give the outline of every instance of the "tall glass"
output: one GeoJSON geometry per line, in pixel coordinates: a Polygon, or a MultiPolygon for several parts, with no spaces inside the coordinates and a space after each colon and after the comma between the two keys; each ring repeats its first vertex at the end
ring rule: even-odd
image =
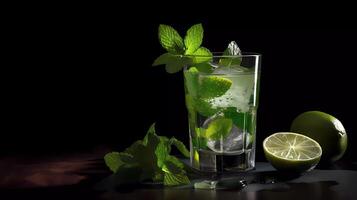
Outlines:
{"type": "MultiPolygon", "coordinates": [[[[190,158],[192,167],[202,171],[213,172],[236,171],[246,171],[255,168],[256,125],[258,102],[260,69],[261,55],[252,53],[253,54],[244,53],[238,56],[223,56],[222,53],[215,53],[207,63],[194,65],[188,67],[184,69],[186,105],[188,110],[190,145],[190,158]]],[[[205,56],[193,56],[193,60],[205,59],[205,56]]]]}

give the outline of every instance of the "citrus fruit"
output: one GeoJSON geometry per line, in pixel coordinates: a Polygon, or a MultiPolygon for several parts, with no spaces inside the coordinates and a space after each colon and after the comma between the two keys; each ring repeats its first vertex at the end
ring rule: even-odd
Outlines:
{"type": "Polygon", "coordinates": [[[317,142],[310,138],[306,136],[300,134],[289,132],[280,132],[271,135],[263,141],[263,147],[265,155],[267,159],[276,169],[284,171],[297,172],[302,172],[312,170],[318,163],[322,154],[322,150],[320,146],[317,142]]]}
{"type": "Polygon", "coordinates": [[[200,81],[200,85],[199,92],[201,98],[212,98],[221,96],[227,92],[231,86],[232,85],[232,81],[229,79],[221,77],[215,76],[205,76],[207,77],[203,77],[200,81]]]}
{"type": "Polygon", "coordinates": [[[347,147],[347,135],[345,130],[341,122],[336,118],[326,113],[318,111],[309,111],[301,114],[294,119],[291,126],[291,131],[305,135],[315,140],[321,145],[323,152],[321,159],[322,162],[329,163],[339,160],[345,152],[347,147]]]}

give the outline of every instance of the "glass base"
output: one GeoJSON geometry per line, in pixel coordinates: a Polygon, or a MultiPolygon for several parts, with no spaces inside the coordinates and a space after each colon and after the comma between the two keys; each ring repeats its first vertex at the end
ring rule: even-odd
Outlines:
{"type": "Polygon", "coordinates": [[[246,149],[248,150],[233,152],[228,152],[220,153],[208,150],[193,150],[198,153],[191,152],[196,156],[191,156],[191,164],[195,169],[206,172],[241,172],[248,171],[254,169],[255,165],[255,153],[253,149],[246,149]]]}

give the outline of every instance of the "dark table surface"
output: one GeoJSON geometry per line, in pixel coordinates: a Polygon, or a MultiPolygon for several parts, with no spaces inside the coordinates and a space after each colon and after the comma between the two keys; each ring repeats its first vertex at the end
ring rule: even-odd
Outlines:
{"type": "Polygon", "coordinates": [[[177,199],[181,200],[188,199],[247,199],[251,200],[258,199],[270,199],[274,200],[285,199],[293,200],[294,199],[302,200],[317,199],[357,199],[357,162],[339,162],[325,169],[316,169],[302,176],[289,177],[274,170],[269,163],[261,162],[257,163],[256,169],[244,175],[240,174],[231,174],[223,178],[230,179],[237,179],[243,176],[248,182],[247,186],[242,189],[226,190],[202,190],[194,189],[190,186],[176,187],[164,187],[160,185],[144,185],[132,187],[120,188],[113,191],[101,191],[94,189],[96,185],[110,174],[102,159],[104,152],[93,152],[86,154],[55,155],[47,156],[9,156],[0,158],[0,199],[75,199],[177,199]]]}

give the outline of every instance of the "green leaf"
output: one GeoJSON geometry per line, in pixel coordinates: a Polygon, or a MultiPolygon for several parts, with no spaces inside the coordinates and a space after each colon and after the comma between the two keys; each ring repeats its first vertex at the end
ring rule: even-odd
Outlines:
{"type": "Polygon", "coordinates": [[[152,65],[154,66],[166,64],[165,68],[168,73],[175,73],[179,71],[186,66],[191,64],[192,63],[192,59],[188,57],[178,55],[174,55],[170,53],[167,53],[163,54],[156,59],[152,65]]]}
{"type": "Polygon", "coordinates": [[[199,98],[195,98],[194,100],[193,98],[194,107],[199,113],[199,114],[203,116],[208,117],[212,116],[220,110],[216,108],[213,108],[213,105],[206,100],[204,99],[199,98]]]}
{"type": "Polygon", "coordinates": [[[175,174],[184,173],[182,174],[186,173],[183,171],[184,165],[180,160],[173,156],[168,156],[164,162],[163,165],[162,170],[167,173],[171,173],[175,174]]]}
{"type": "Polygon", "coordinates": [[[171,146],[169,145],[168,141],[164,141],[162,140],[157,146],[155,152],[155,154],[157,158],[157,164],[159,168],[161,168],[163,167],[166,160],[169,155],[171,150],[171,146]]]}
{"type": "Polygon", "coordinates": [[[193,53],[191,54],[193,55],[192,58],[194,64],[206,62],[208,62],[212,61],[213,56],[211,52],[206,48],[205,47],[201,47],[199,48],[193,53]]]}
{"type": "Polygon", "coordinates": [[[240,66],[240,65],[242,61],[242,57],[238,57],[241,56],[241,52],[236,42],[234,41],[232,41],[228,46],[226,50],[223,52],[223,56],[239,56],[237,57],[231,57],[221,58],[219,62],[219,65],[227,67],[234,66],[240,66]]]}
{"type": "Polygon", "coordinates": [[[153,64],[152,65],[152,66],[156,66],[166,64],[172,62],[174,59],[175,61],[175,55],[174,55],[170,53],[165,53],[163,54],[156,59],[155,60],[153,64]]]}
{"type": "Polygon", "coordinates": [[[166,72],[170,73],[172,74],[182,70],[183,66],[184,67],[181,63],[177,62],[174,62],[166,64],[165,68],[166,72]]]}
{"type": "Polygon", "coordinates": [[[190,95],[186,94],[185,97],[186,106],[188,111],[188,114],[189,126],[194,127],[196,123],[197,118],[197,114],[194,107],[194,103],[193,99],[190,95]]]}
{"type": "Polygon", "coordinates": [[[164,178],[164,185],[171,186],[181,185],[185,184],[189,184],[190,182],[188,178],[185,174],[177,174],[165,173],[164,178]]]}
{"type": "Polygon", "coordinates": [[[137,141],[124,151],[126,153],[132,154],[135,161],[138,165],[142,167],[143,170],[142,177],[143,180],[147,179],[151,179],[155,174],[155,172],[159,169],[157,165],[157,159],[155,153],[156,148],[159,142],[160,142],[160,138],[155,134],[153,130],[154,128],[154,123],[149,130],[143,141],[137,141]]]}
{"type": "Polygon", "coordinates": [[[199,63],[194,65],[194,67],[196,67],[199,72],[207,73],[211,73],[213,72],[213,68],[212,67],[209,63],[205,62],[201,63],[199,63]]]}
{"type": "Polygon", "coordinates": [[[159,136],[156,135],[155,128],[155,123],[153,123],[150,127],[145,136],[143,140],[143,144],[147,146],[149,146],[147,145],[153,146],[157,145],[160,141],[160,140],[159,136]]]}
{"type": "Polygon", "coordinates": [[[232,81],[229,79],[221,77],[215,76],[209,76],[201,79],[201,83],[199,88],[200,94],[199,92],[200,97],[205,98],[212,98],[221,96],[227,92],[230,88],[232,84],[232,81]]]}
{"type": "Polygon", "coordinates": [[[186,106],[190,114],[195,112],[194,103],[193,99],[188,93],[186,96],[185,94],[186,106]]]}
{"type": "Polygon", "coordinates": [[[182,70],[185,66],[190,65],[192,63],[192,59],[188,57],[182,56],[176,56],[166,64],[165,68],[168,73],[175,73],[182,70]]]}
{"type": "Polygon", "coordinates": [[[246,114],[237,112],[237,108],[235,107],[228,107],[223,111],[225,119],[226,118],[227,118],[231,119],[236,126],[243,130],[245,130],[244,127],[244,119],[245,115],[246,114]]]}
{"type": "Polygon", "coordinates": [[[104,158],[106,164],[115,174],[119,168],[128,163],[129,164],[134,163],[133,156],[127,153],[120,152],[122,153],[116,152],[110,152],[112,153],[107,153],[104,158]]]}
{"type": "Polygon", "coordinates": [[[188,29],[188,30],[184,40],[186,50],[185,54],[191,54],[195,52],[200,46],[202,44],[203,34],[204,31],[203,30],[202,24],[197,24],[188,29]]]}
{"type": "Polygon", "coordinates": [[[197,128],[195,129],[196,135],[197,136],[193,138],[192,141],[194,147],[201,149],[206,149],[207,147],[207,142],[208,142],[206,137],[205,134],[206,129],[202,128],[197,128]]]}
{"type": "Polygon", "coordinates": [[[184,72],[185,84],[186,87],[189,95],[193,96],[191,97],[196,97],[197,95],[198,86],[199,82],[198,79],[199,73],[196,67],[190,67],[189,69],[184,72]]]}
{"type": "Polygon", "coordinates": [[[169,140],[166,138],[161,140],[159,144],[157,146],[155,152],[155,154],[157,158],[157,163],[160,168],[162,168],[164,164],[167,160],[171,160],[176,158],[170,158],[171,146],[172,145],[174,145],[184,156],[189,157],[189,152],[184,144],[180,141],[173,137],[169,140]]]}
{"type": "MultiPolygon", "coordinates": [[[[164,177],[164,185],[169,185],[169,186],[189,183],[189,181],[185,173],[184,169],[184,165],[180,160],[173,156],[169,155],[171,150],[171,146],[172,144],[176,146],[183,154],[188,154],[188,151],[182,142],[180,142],[176,139],[175,138],[171,138],[170,140],[165,139],[161,140],[157,147],[155,152],[157,159],[157,163],[163,172],[165,172],[164,177]]],[[[160,175],[155,175],[155,179],[161,179],[160,175]]]]}
{"type": "Polygon", "coordinates": [[[220,118],[213,120],[208,126],[207,130],[206,128],[205,137],[206,137],[210,139],[216,140],[227,137],[229,135],[232,128],[232,124],[233,124],[231,119],[223,118],[220,118]]]}
{"type": "MultiPolygon", "coordinates": [[[[188,151],[183,143],[174,138],[169,139],[164,136],[158,136],[155,131],[155,124],[152,124],[143,140],[139,140],[134,143],[123,152],[112,152],[105,155],[104,160],[107,165],[115,174],[111,177],[109,181],[114,181],[112,184],[116,185],[132,183],[137,183],[146,180],[152,180],[156,182],[164,181],[166,173],[178,173],[178,177],[185,177],[185,171],[183,163],[178,159],[170,154],[171,149],[171,145],[174,145],[187,157],[188,151]]],[[[170,182],[171,178],[168,179],[168,184],[175,185],[187,182],[188,178],[183,180],[185,181],[176,180],[176,182],[170,182]]],[[[176,178],[176,174],[172,175],[176,178]]]]}
{"type": "Polygon", "coordinates": [[[171,144],[175,146],[185,157],[190,157],[190,153],[184,144],[180,141],[173,137],[170,140],[171,144]]]}
{"type": "Polygon", "coordinates": [[[163,48],[165,48],[169,53],[176,54],[183,54],[185,50],[183,40],[179,34],[175,29],[170,26],[161,24],[159,27],[159,40],[163,48]]]}

